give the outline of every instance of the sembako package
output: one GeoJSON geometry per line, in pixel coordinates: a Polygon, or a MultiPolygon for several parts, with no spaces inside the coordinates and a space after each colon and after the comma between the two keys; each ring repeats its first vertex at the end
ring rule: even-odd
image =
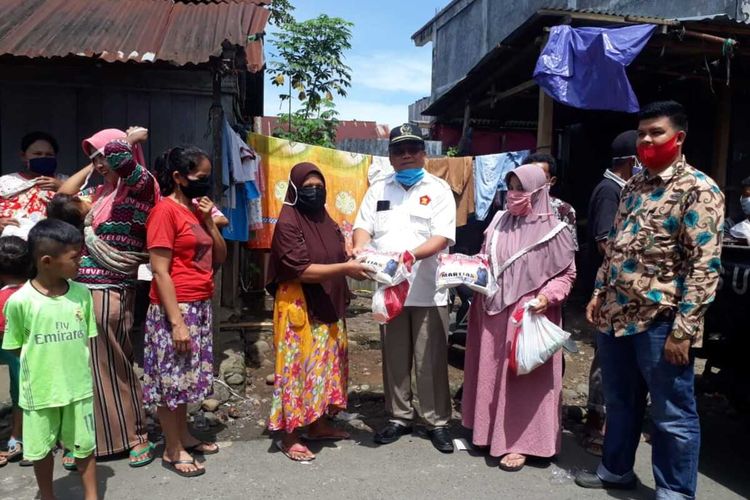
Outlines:
{"type": "Polygon", "coordinates": [[[443,254],[438,256],[438,267],[436,275],[437,288],[451,288],[464,285],[473,290],[487,296],[492,295],[496,290],[496,283],[492,270],[489,257],[483,254],[472,256],[461,254],[443,254]]]}

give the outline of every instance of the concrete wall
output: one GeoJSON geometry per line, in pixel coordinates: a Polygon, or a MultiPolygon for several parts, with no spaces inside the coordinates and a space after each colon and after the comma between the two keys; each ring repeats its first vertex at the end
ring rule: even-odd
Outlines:
{"type": "Polygon", "coordinates": [[[652,16],[669,18],[698,16],[714,14],[725,14],[731,17],[750,15],[750,0],[539,0],[475,0],[460,2],[435,21],[433,29],[433,52],[432,95],[433,99],[443,94],[459,81],[490,51],[539,9],[546,8],[595,9],[621,14],[652,16]]]}

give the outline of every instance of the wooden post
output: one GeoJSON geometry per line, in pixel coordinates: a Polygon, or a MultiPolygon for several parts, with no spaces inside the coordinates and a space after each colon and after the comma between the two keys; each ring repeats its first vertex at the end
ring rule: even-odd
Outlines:
{"type": "MultiPolygon", "coordinates": [[[[210,124],[212,136],[212,170],[214,186],[213,201],[220,205],[223,194],[222,161],[223,145],[223,136],[222,132],[224,117],[222,102],[222,87],[221,62],[217,62],[212,68],[213,90],[213,101],[210,110],[210,124]]],[[[218,373],[221,352],[219,340],[222,285],[221,266],[214,274],[215,291],[212,298],[213,320],[213,335],[214,372],[218,373]]]]}
{"type": "Polygon", "coordinates": [[[545,93],[540,86],[539,91],[538,120],[537,139],[537,150],[548,150],[551,154],[553,150],[553,116],[554,102],[552,98],[545,93]]]}
{"type": "Polygon", "coordinates": [[[732,87],[720,86],[717,91],[719,103],[716,107],[714,130],[715,129],[713,159],[712,166],[710,175],[722,190],[726,188],[726,181],[730,150],[732,109],[731,105],[732,97],[732,87]]]}

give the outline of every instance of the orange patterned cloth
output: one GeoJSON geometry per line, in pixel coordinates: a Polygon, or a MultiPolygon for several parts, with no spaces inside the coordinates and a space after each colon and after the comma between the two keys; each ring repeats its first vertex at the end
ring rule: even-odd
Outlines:
{"type": "Polygon", "coordinates": [[[261,167],[265,185],[263,190],[264,196],[262,200],[263,227],[255,232],[248,243],[249,248],[260,249],[270,249],[274,229],[286,194],[290,172],[293,166],[302,162],[310,162],[319,167],[326,179],[327,195],[327,203],[326,208],[330,216],[339,224],[346,238],[348,250],[351,243],[353,225],[359,207],[368,187],[368,170],[373,158],[369,155],[352,153],[298,143],[282,139],[251,133],[248,137],[248,143],[261,157],[261,167]]]}
{"type": "Polygon", "coordinates": [[[268,428],[273,431],[280,430],[291,432],[297,428],[309,425],[326,415],[331,415],[347,407],[348,353],[347,333],[343,321],[331,324],[311,322],[307,312],[302,286],[297,282],[288,282],[279,286],[275,297],[274,318],[274,344],[276,356],[274,390],[268,428]]]}

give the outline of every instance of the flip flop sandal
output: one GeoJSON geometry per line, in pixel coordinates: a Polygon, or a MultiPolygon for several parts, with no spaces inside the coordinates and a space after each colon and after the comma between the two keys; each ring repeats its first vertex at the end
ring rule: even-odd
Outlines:
{"type": "Polygon", "coordinates": [[[129,461],[129,467],[136,468],[142,467],[151,464],[155,458],[153,453],[155,446],[153,443],[149,442],[147,446],[139,451],[132,449],[129,452],[129,457],[134,458],[142,456],[147,455],[147,457],[140,460],[134,461],[129,461]]]}
{"type": "Polygon", "coordinates": [[[23,458],[23,443],[19,440],[14,438],[10,438],[8,442],[8,446],[9,450],[6,457],[8,462],[19,462],[19,466],[24,467],[28,467],[33,465],[33,462],[23,458]]]}
{"type": "Polygon", "coordinates": [[[510,466],[502,463],[502,461],[500,462],[499,467],[502,470],[508,472],[517,472],[524,468],[525,464],[526,466],[526,462],[524,459],[524,461],[521,465],[517,466],[510,466]]]}
{"type": "Polygon", "coordinates": [[[167,469],[173,472],[182,477],[196,477],[205,474],[205,469],[201,468],[196,468],[196,470],[190,471],[182,471],[175,466],[180,465],[195,465],[195,459],[193,458],[189,460],[183,460],[169,461],[163,458],[162,459],[162,466],[167,469]]]}
{"type": "Polygon", "coordinates": [[[308,458],[296,458],[291,454],[296,451],[304,454],[304,451],[298,448],[294,451],[295,447],[299,447],[304,446],[298,443],[289,448],[285,448],[282,441],[280,439],[273,442],[279,451],[280,451],[288,458],[292,461],[302,463],[309,462],[315,459],[315,456],[308,458]]]}
{"type": "Polygon", "coordinates": [[[74,455],[72,451],[65,451],[63,457],[66,458],[73,459],[74,461],[70,463],[63,461],[63,466],[65,470],[70,471],[77,471],[77,466],[75,462],[75,459],[74,455]]]}
{"type": "Polygon", "coordinates": [[[220,449],[217,443],[203,442],[201,442],[189,447],[187,447],[184,449],[190,453],[205,455],[214,455],[219,453],[220,449]],[[215,448],[205,449],[199,449],[199,447],[207,448],[205,447],[215,446],[215,448]]]}
{"type": "Polygon", "coordinates": [[[23,442],[16,439],[12,438],[8,440],[8,452],[6,458],[8,462],[14,462],[19,460],[22,458],[23,452],[22,450],[23,442]]]}

